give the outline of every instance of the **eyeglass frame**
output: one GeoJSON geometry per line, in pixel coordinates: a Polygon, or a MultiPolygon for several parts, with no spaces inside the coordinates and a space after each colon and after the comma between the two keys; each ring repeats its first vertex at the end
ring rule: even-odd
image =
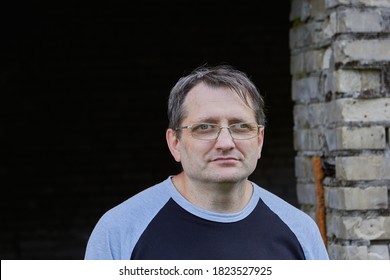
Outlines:
{"type": "Polygon", "coordinates": [[[264,125],[257,124],[256,122],[242,122],[238,123],[234,123],[229,125],[220,125],[213,123],[196,123],[189,125],[184,126],[175,128],[175,132],[184,129],[190,129],[191,136],[195,139],[205,141],[212,141],[217,140],[220,134],[222,129],[225,128],[229,131],[229,133],[233,140],[249,140],[254,138],[258,136],[261,128],[264,128],[264,125]],[[257,128],[257,133],[253,137],[247,138],[237,138],[233,137],[231,129],[231,127],[236,125],[240,125],[241,124],[254,124],[257,128]],[[192,128],[198,125],[210,125],[218,127],[219,129],[217,133],[215,138],[208,139],[204,139],[198,138],[193,136],[193,132],[192,128]]]}

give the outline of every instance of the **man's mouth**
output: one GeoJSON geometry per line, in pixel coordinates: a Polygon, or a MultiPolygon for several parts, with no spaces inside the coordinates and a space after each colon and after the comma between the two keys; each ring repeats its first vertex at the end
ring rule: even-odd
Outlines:
{"type": "Polygon", "coordinates": [[[223,163],[235,163],[239,161],[240,160],[234,157],[217,157],[212,160],[212,162],[223,163]]]}

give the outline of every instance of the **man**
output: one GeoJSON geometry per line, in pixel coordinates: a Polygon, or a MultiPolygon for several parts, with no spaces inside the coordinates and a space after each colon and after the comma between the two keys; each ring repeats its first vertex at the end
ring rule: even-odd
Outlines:
{"type": "Polygon", "coordinates": [[[171,91],[168,104],[169,127],[166,132],[167,144],[175,160],[181,163],[183,171],[179,174],[169,177],[164,181],[143,191],[110,210],[101,218],[92,233],[87,246],[85,259],[272,259],[329,259],[317,226],[311,218],[301,211],[247,179],[254,170],[261,155],[264,138],[265,117],[263,100],[255,86],[245,74],[229,66],[197,68],[189,75],[180,79],[171,91]]]}

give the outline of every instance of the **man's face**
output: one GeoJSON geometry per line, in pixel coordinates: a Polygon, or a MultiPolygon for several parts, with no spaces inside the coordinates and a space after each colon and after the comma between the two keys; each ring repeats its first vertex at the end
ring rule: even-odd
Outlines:
{"type": "MultiPolygon", "coordinates": [[[[223,128],[220,133],[219,137],[215,140],[208,141],[192,138],[190,129],[182,129],[180,138],[176,138],[171,130],[171,137],[175,138],[170,141],[168,136],[168,144],[173,155],[177,162],[181,162],[184,172],[191,180],[195,180],[207,183],[235,183],[245,179],[253,172],[261,155],[261,151],[263,142],[264,131],[262,127],[260,133],[257,137],[246,140],[233,140],[227,129],[223,128]]],[[[199,84],[190,91],[187,96],[184,103],[185,115],[186,116],[181,125],[185,126],[197,123],[212,123],[225,126],[235,123],[250,122],[256,122],[254,111],[244,103],[236,93],[228,88],[211,88],[203,84],[199,84]]]]}

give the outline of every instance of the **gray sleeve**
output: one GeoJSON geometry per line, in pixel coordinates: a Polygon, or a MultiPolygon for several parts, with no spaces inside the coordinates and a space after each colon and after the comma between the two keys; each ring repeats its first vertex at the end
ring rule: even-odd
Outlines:
{"type": "Polygon", "coordinates": [[[294,233],[299,241],[307,260],[327,260],[329,259],[326,247],[323,241],[318,227],[314,220],[308,215],[299,209],[295,207],[273,194],[259,187],[259,193],[261,198],[273,212],[279,216],[283,221],[294,233]]]}
{"type": "Polygon", "coordinates": [[[130,259],[133,250],[139,238],[150,222],[170,198],[170,192],[166,181],[145,190],[106,212],[100,219],[94,228],[88,241],[84,259],[87,260],[110,260],[121,259],[126,260],[130,259]]]}

